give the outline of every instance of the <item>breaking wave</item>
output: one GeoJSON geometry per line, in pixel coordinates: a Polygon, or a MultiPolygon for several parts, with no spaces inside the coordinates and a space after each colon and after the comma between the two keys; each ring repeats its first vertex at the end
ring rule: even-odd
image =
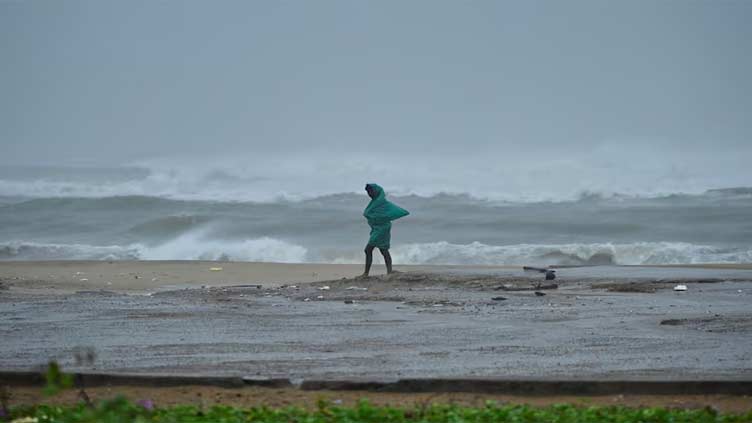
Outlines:
{"type": "Polygon", "coordinates": [[[298,263],[306,261],[307,251],[304,247],[267,237],[233,242],[212,240],[202,240],[191,235],[187,235],[157,246],[149,247],[138,243],[125,246],[101,246],[82,244],[62,244],[19,242],[0,244],[0,260],[161,260],[194,260],[298,263]]]}
{"type": "MultiPolygon", "coordinates": [[[[752,250],[723,248],[685,243],[667,242],[644,242],[624,244],[599,243],[589,244],[565,244],[555,245],[523,244],[503,246],[496,246],[475,242],[468,244],[454,244],[446,242],[410,244],[393,248],[390,253],[396,263],[407,264],[508,265],[632,265],[727,263],[746,263],[752,261],[752,250]]],[[[335,258],[334,263],[355,263],[363,261],[359,256],[335,258]]]]}
{"type": "MultiPolygon", "coordinates": [[[[475,242],[467,244],[454,244],[446,242],[397,245],[390,251],[396,264],[491,265],[648,265],[730,263],[752,263],[752,250],[740,248],[735,249],[675,242],[644,242],[624,244],[599,243],[589,244],[565,244],[553,245],[525,244],[496,246],[475,242]]],[[[62,244],[19,242],[0,244],[0,260],[186,260],[241,261],[293,263],[317,262],[340,263],[363,263],[363,253],[359,250],[349,255],[330,258],[312,256],[305,247],[269,237],[235,241],[206,239],[198,232],[192,232],[156,246],[148,246],[140,244],[101,246],[81,244],[62,244]]]]}
{"type": "Polygon", "coordinates": [[[98,246],[83,244],[66,244],[23,242],[11,242],[0,244],[0,260],[114,260],[138,260],[140,256],[138,247],[134,246],[130,247],[116,246],[98,246]]]}
{"type": "Polygon", "coordinates": [[[201,231],[195,231],[183,235],[175,239],[154,247],[141,247],[141,259],[146,260],[210,260],[233,261],[253,261],[291,263],[298,263],[305,262],[307,258],[307,249],[301,246],[273,238],[266,237],[236,241],[220,240],[206,238],[201,231]]]}
{"type": "Polygon", "coordinates": [[[618,144],[587,152],[572,152],[564,156],[530,156],[507,151],[502,157],[485,154],[464,155],[462,160],[447,155],[423,153],[418,160],[412,155],[376,154],[342,154],[333,155],[289,154],[238,156],[152,158],[112,168],[35,166],[0,166],[0,196],[35,198],[97,198],[131,196],[147,196],[178,200],[230,202],[268,202],[305,200],[340,193],[362,193],[365,182],[378,181],[391,195],[431,197],[443,193],[468,196],[472,198],[514,202],[575,201],[582,198],[619,196],[651,198],[676,194],[700,194],[716,188],[752,186],[746,156],[739,151],[718,153],[711,156],[667,148],[660,155],[652,142],[644,151],[635,151],[633,146],[626,150],[618,144]]]}

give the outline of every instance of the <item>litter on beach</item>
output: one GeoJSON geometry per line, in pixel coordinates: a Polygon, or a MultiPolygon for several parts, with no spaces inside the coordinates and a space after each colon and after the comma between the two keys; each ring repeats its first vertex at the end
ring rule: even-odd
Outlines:
{"type": "Polygon", "coordinates": [[[212,267],[208,270],[213,271],[221,271],[224,269],[221,267],[212,267]]]}
{"type": "Polygon", "coordinates": [[[323,291],[326,290],[330,290],[330,286],[321,286],[323,287],[319,287],[318,289],[323,291]]]}
{"type": "Polygon", "coordinates": [[[679,284],[681,285],[677,285],[673,288],[674,290],[675,291],[687,291],[687,286],[685,285],[679,284]]]}
{"type": "Polygon", "coordinates": [[[351,287],[347,287],[346,290],[367,291],[369,289],[365,287],[349,286],[351,287]]]}

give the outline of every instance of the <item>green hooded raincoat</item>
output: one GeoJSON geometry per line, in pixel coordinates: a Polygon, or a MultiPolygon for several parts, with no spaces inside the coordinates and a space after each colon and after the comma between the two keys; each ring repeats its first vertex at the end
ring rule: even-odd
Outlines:
{"type": "Polygon", "coordinates": [[[366,218],[371,229],[368,245],[382,249],[390,249],[390,239],[391,221],[409,215],[408,211],[386,200],[386,196],[382,187],[377,184],[371,183],[368,184],[377,195],[371,200],[365,209],[363,215],[366,218]]]}

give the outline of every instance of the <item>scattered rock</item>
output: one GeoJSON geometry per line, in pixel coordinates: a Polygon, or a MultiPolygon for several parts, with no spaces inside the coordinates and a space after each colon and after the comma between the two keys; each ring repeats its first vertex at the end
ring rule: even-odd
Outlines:
{"type": "Polygon", "coordinates": [[[734,279],[709,278],[708,278],[686,278],[682,279],[658,279],[654,282],[660,283],[671,284],[701,283],[706,284],[719,283],[729,281],[734,281],[734,279]]]}
{"type": "Polygon", "coordinates": [[[747,334],[752,333],[752,318],[745,316],[723,316],[719,314],[715,314],[708,317],[698,318],[700,317],[676,319],[668,319],[660,321],[660,325],[675,326],[681,326],[696,330],[717,333],[743,333],[747,334]]]}
{"type": "Polygon", "coordinates": [[[654,284],[643,282],[630,282],[626,283],[609,283],[595,284],[591,285],[591,289],[605,289],[610,292],[637,293],[655,293],[658,288],[654,284]]]}
{"type": "Polygon", "coordinates": [[[552,283],[551,284],[533,285],[509,284],[505,284],[494,288],[495,290],[514,291],[525,291],[544,290],[557,289],[559,285],[552,283]]]}
{"type": "Polygon", "coordinates": [[[681,319],[665,319],[660,322],[660,325],[666,325],[675,326],[683,324],[685,321],[681,319]]]}
{"type": "Polygon", "coordinates": [[[401,280],[411,282],[421,281],[427,279],[428,276],[424,274],[401,274],[397,273],[396,276],[401,280]]]}
{"type": "Polygon", "coordinates": [[[75,294],[80,295],[87,295],[108,296],[115,296],[119,295],[118,293],[111,291],[104,290],[100,289],[101,290],[84,290],[76,291],[75,294]]]}
{"type": "Polygon", "coordinates": [[[495,301],[503,301],[507,299],[508,298],[500,296],[498,297],[493,297],[492,300],[495,301]]]}
{"type": "Polygon", "coordinates": [[[353,300],[344,300],[344,303],[347,304],[352,304],[354,303],[353,300]]]}
{"type": "Polygon", "coordinates": [[[535,295],[538,296],[544,296],[547,294],[543,293],[545,292],[535,291],[535,295]]]}

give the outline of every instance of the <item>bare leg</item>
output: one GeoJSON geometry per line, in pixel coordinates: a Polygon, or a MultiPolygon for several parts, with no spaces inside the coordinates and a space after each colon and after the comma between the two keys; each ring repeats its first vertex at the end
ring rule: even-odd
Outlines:
{"type": "Polygon", "coordinates": [[[393,272],[392,269],[392,259],[388,249],[380,249],[381,254],[384,258],[385,264],[387,268],[387,274],[391,274],[393,272]]]}
{"type": "Polygon", "coordinates": [[[371,266],[372,265],[373,255],[373,251],[374,247],[370,245],[367,245],[364,250],[366,258],[364,274],[361,276],[366,277],[369,275],[371,266]]]}

